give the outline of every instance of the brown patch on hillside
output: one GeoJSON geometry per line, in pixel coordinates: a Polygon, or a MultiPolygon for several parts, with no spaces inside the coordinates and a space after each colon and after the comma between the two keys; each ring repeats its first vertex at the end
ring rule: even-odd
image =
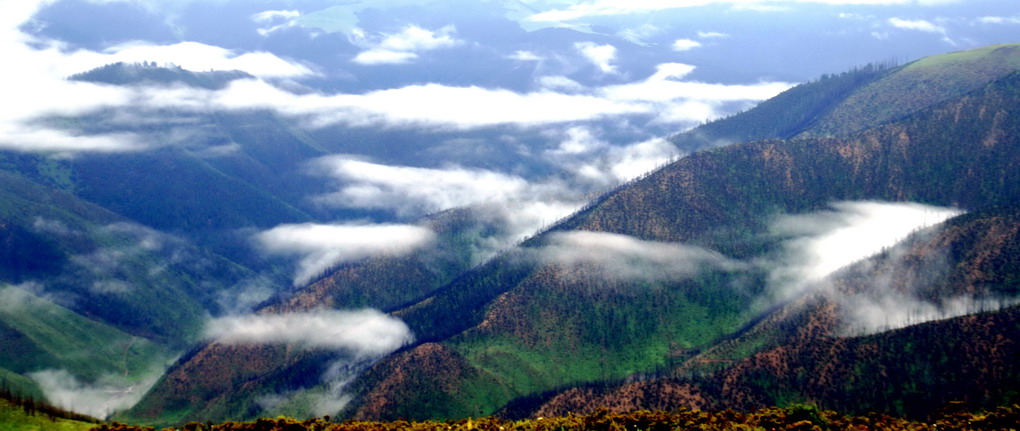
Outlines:
{"type": "Polygon", "coordinates": [[[190,409],[200,409],[212,400],[232,393],[246,383],[281,367],[281,364],[292,364],[301,356],[301,351],[281,345],[232,345],[217,343],[210,343],[201,348],[185,361],[168,373],[165,377],[152,391],[158,397],[150,397],[136,414],[143,417],[156,417],[166,409],[174,410],[184,407],[190,409]]]}
{"type": "Polygon", "coordinates": [[[558,394],[533,413],[533,417],[545,417],[566,416],[572,414],[588,414],[598,409],[605,409],[613,413],[624,413],[647,409],[669,411],[683,407],[695,410],[703,410],[709,408],[709,403],[698,388],[692,384],[661,380],[629,383],[611,391],[589,388],[573,388],[558,394]]]}
{"type": "Polygon", "coordinates": [[[420,393],[448,394],[456,393],[458,386],[465,380],[465,375],[471,367],[461,356],[441,344],[433,343],[425,343],[411,350],[402,352],[388,358],[368,372],[378,377],[371,390],[363,396],[363,400],[354,415],[354,419],[361,420],[368,418],[386,418],[394,416],[394,412],[398,412],[403,400],[416,397],[420,393]]]}

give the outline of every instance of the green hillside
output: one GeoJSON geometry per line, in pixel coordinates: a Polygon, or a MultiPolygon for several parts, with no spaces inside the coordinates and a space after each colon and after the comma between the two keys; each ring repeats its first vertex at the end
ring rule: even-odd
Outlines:
{"type": "Polygon", "coordinates": [[[1016,354],[1012,339],[1016,338],[1018,309],[1016,305],[999,312],[986,312],[1011,305],[1010,298],[1017,298],[1020,267],[1012,258],[1020,246],[1020,214],[1015,206],[993,208],[962,215],[904,241],[894,248],[834,274],[831,287],[772,310],[755,324],[653,378],[626,384],[608,383],[578,387],[517,404],[516,415],[554,415],[590,411],[601,406],[612,406],[619,411],[635,408],[668,408],[675,405],[711,409],[728,408],[751,409],[767,406],[806,403],[854,413],[880,412],[921,419],[933,414],[931,407],[965,400],[972,409],[1015,403],[1015,388],[1020,376],[1016,363],[1006,358],[1016,354]],[[880,325],[861,334],[852,309],[864,298],[917,311],[919,304],[946,304],[951,309],[963,297],[974,298],[966,312],[983,314],[932,321],[890,331],[880,325]]]}
{"type": "MultiPolygon", "coordinates": [[[[166,375],[138,405],[118,416],[119,420],[132,423],[175,424],[198,418],[221,420],[254,418],[262,411],[258,404],[262,398],[281,393],[289,393],[291,401],[277,413],[308,415],[309,405],[303,398],[313,398],[327,389],[320,378],[332,362],[344,358],[334,351],[308,350],[280,345],[232,346],[209,342],[197,347],[167,371],[166,375]]],[[[267,304],[260,312],[286,313],[311,310],[320,307],[397,309],[429,296],[477,263],[479,257],[471,253],[471,247],[484,232],[485,223],[467,210],[454,210],[432,216],[423,224],[438,234],[437,240],[417,253],[400,257],[375,257],[341,265],[333,269],[325,276],[291,295],[267,304]]]]}
{"type": "Polygon", "coordinates": [[[40,284],[48,294],[62,298],[72,310],[132,334],[177,346],[188,343],[198,330],[205,313],[214,306],[217,293],[250,274],[248,270],[211,253],[198,249],[184,241],[146,228],[69,194],[50,189],[12,174],[0,173],[0,232],[8,245],[0,254],[0,281],[11,284],[30,282],[40,284]],[[203,278],[217,273],[214,286],[206,284],[203,278]]]}
{"type": "Polygon", "coordinates": [[[86,431],[98,426],[94,423],[67,419],[56,417],[51,417],[43,413],[36,412],[28,413],[20,407],[12,405],[5,400],[0,400],[0,430],[5,431],[86,431]]]}
{"type": "MultiPolygon", "coordinates": [[[[253,275],[250,270],[177,237],[150,229],[71,194],[15,174],[0,171],[0,238],[5,246],[0,251],[0,283],[4,299],[0,305],[0,367],[4,370],[0,379],[12,390],[41,399],[61,388],[44,386],[35,381],[41,373],[53,379],[53,384],[82,385],[82,389],[94,384],[145,385],[176,355],[196,340],[209,314],[220,312],[221,298],[242,287],[241,281],[253,275]]],[[[32,159],[11,157],[7,161],[24,162],[32,159]]]]}
{"type": "Polygon", "coordinates": [[[689,131],[672,136],[670,140],[679,148],[687,152],[765,139],[787,139],[804,133],[862,87],[897,71],[896,66],[871,64],[843,73],[824,76],[818,80],[798,85],[741,113],[704,124],[689,131]]]}
{"type": "MultiPolygon", "coordinates": [[[[358,385],[361,391],[350,413],[359,418],[440,417],[490,413],[515,397],[543,392],[565,384],[623,378],[634,373],[654,372],[689,351],[707,348],[756,318],[755,297],[762,291],[764,275],[753,271],[733,274],[708,271],[684,282],[662,283],[630,282],[620,286],[567,269],[534,265],[509,255],[459,279],[431,299],[398,313],[424,340],[438,340],[464,366],[444,373],[410,364],[430,362],[438,348],[427,344],[382,362],[358,385]],[[434,410],[436,399],[446,400],[441,411],[434,410]]],[[[552,234],[574,230],[612,232],[644,239],[702,246],[741,260],[767,258],[779,245],[767,235],[770,215],[817,210],[836,200],[914,201],[972,209],[1017,201],[1020,191],[1010,179],[1019,177],[1020,155],[1015,151],[1020,115],[1014,110],[1020,105],[1019,74],[1012,74],[966,96],[923,110],[906,119],[844,138],[763,141],[697,153],[606,196],[581,213],[552,229],[552,234]]],[[[532,249],[547,245],[548,234],[527,244],[532,249]]]]}
{"type": "Polygon", "coordinates": [[[99,426],[99,420],[91,417],[70,412],[41,401],[33,396],[28,396],[12,391],[10,387],[0,385],[0,430],[8,431],[64,431],[89,430],[99,426]]]}
{"type": "Polygon", "coordinates": [[[0,328],[7,352],[0,360],[0,367],[22,374],[48,369],[64,369],[82,378],[93,380],[104,374],[119,374],[131,377],[137,377],[151,372],[150,367],[168,358],[170,354],[165,349],[145,339],[129,335],[109,326],[93,321],[22,289],[8,286],[0,290],[0,295],[3,299],[0,309],[0,328]]]}
{"type": "Polygon", "coordinates": [[[842,135],[862,130],[900,119],[917,111],[964,95],[981,88],[987,83],[1013,73],[1020,67],[1020,44],[1008,44],[946,54],[922,59],[906,65],[884,79],[878,80],[858,89],[819,121],[814,127],[804,132],[802,136],[821,136],[842,135]]]}

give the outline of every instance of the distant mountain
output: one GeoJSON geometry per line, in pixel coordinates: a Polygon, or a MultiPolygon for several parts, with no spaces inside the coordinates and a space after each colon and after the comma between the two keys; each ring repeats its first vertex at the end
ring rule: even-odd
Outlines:
{"type": "Polygon", "coordinates": [[[709,123],[673,137],[673,142],[680,148],[697,149],[772,138],[787,139],[798,137],[845,135],[903,118],[928,107],[962,96],[998,79],[1015,72],[1020,66],[1016,45],[997,45],[979,49],[946,54],[915,61],[903,66],[892,64],[872,64],[839,74],[824,76],[818,80],[797,86],[743,113],[709,123]]]}
{"type": "Polygon", "coordinates": [[[168,65],[157,65],[153,63],[134,64],[114,63],[85,72],[71,76],[69,80],[103,83],[115,85],[133,85],[156,84],[164,85],[181,84],[209,89],[221,89],[225,87],[232,81],[239,79],[254,79],[252,75],[239,71],[222,71],[194,72],[186,70],[178,66],[168,65]]]}
{"type": "MultiPolygon", "coordinates": [[[[868,67],[800,86],[743,114],[709,124],[673,139],[697,147],[725,146],[696,153],[602,196],[578,213],[517,247],[475,267],[455,258],[444,271],[421,271],[421,257],[343,267],[320,281],[264,308],[264,313],[346,304],[379,306],[405,321],[417,342],[378,361],[352,380],[320,381],[338,357],[325,351],[296,352],[281,346],[251,347],[208,345],[185,357],[127,417],[157,423],[191,419],[245,418],[274,409],[264,403],[270,394],[306,394],[287,408],[313,403],[310,393],[343,395],[344,417],[381,419],[458,417],[491,414],[505,408],[518,412],[556,411],[591,407],[579,398],[627,409],[664,406],[662,400],[700,407],[739,408],[806,401],[845,408],[924,415],[938,403],[959,397],[980,406],[1006,401],[1017,385],[1014,363],[974,366],[979,349],[1007,359],[1013,352],[999,341],[1015,336],[1015,307],[994,312],[1017,297],[1013,281],[1020,272],[1009,262],[1017,243],[1014,207],[1020,197],[1020,151],[1020,68],[1015,63],[1016,44],[930,58],[898,67],[868,67]],[[869,327],[868,335],[840,332],[839,314],[816,289],[791,297],[776,296],[776,262],[788,258],[788,239],[773,230],[778,219],[829,210],[833,201],[921,202],[970,212],[935,227],[931,243],[918,234],[899,246],[908,256],[932,249],[953,268],[918,288],[909,283],[900,287],[936,305],[962,295],[982,305],[964,309],[989,313],[893,330],[869,327]],[[417,286],[367,303],[360,292],[378,280],[380,286],[417,286]],[[881,379],[883,395],[867,392],[878,385],[874,376],[895,365],[905,380],[881,379]],[[372,268],[410,268],[407,280],[372,268]],[[623,387],[611,384],[628,379],[644,380],[623,387]],[[642,377],[677,373],[667,381],[642,377]],[[862,358],[857,369],[840,359],[862,358]]],[[[838,274],[827,281],[843,287],[820,291],[877,295],[873,273],[889,262],[882,279],[918,279],[919,275],[881,255],[857,266],[858,279],[838,274]]],[[[471,231],[454,222],[449,232],[471,231]]],[[[348,368],[359,371],[368,365],[351,362],[348,368]]]]}

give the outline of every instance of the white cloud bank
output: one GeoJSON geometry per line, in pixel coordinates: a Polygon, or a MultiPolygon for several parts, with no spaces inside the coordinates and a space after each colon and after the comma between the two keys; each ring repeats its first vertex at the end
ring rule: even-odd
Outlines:
{"type": "Polygon", "coordinates": [[[418,58],[418,52],[453,47],[463,43],[452,36],[456,31],[455,26],[446,26],[435,31],[425,29],[415,25],[409,25],[399,33],[386,35],[376,43],[372,44],[371,48],[358,54],[352,61],[364,65],[395,64],[402,64],[418,58]]]}
{"type": "Polygon", "coordinates": [[[114,374],[105,375],[91,383],[83,382],[65,370],[50,369],[30,373],[26,375],[37,383],[49,403],[61,408],[99,418],[106,418],[113,413],[134,406],[158,380],[163,373],[160,371],[153,372],[139,379],[130,380],[122,375],[114,374]]]}
{"type": "Polygon", "coordinates": [[[657,114],[657,121],[663,123],[687,123],[699,118],[705,121],[716,118],[720,115],[719,105],[729,102],[747,102],[766,100],[790,88],[793,84],[781,82],[767,82],[745,85],[725,85],[682,80],[695,70],[695,66],[679,63],[667,63],[657,66],[657,72],[645,80],[633,83],[603,87],[599,91],[606,99],[626,103],[637,103],[650,105],[657,114]]]}
{"type": "Polygon", "coordinates": [[[309,416],[331,415],[342,409],[353,397],[345,391],[355,378],[385,356],[414,341],[413,334],[403,321],[372,309],[345,311],[319,309],[308,312],[271,315],[252,315],[220,318],[209,321],[205,329],[205,337],[226,344],[284,344],[296,347],[338,350],[346,353],[330,365],[321,377],[320,385],[292,391],[261,396],[258,401],[265,415],[294,414],[295,410],[309,416]]]}
{"type": "Polygon", "coordinates": [[[521,195],[528,186],[528,182],[522,178],[492,171],[454,167],[443,169],[435,169],[377,164],[341,156],[327,156],[314,161],[315,169],[349,184],[338,192],[318,197],[317,201],[337,207],[392,209],[405,218],[457,207],[496,201],[503,201],[521,195]]]}
{"type": "Polygon", "coordinates": [[[624,146],[613,145],[601,139],[589,128],[578,126],[566,129],[558,147],[544,152],[544,158],[555,163],[567,172],[573,174],[574,182],[587,185],[594,191],[603,190],[631,180],[651,171],[678,157],[678,149],[666,139],[656,138],[624,146]]]}
{"type": "Polygon", "coordinates": [[[614,74],[618,72],[616,66],[612,64],[616,60],[617,50],[615,46],[608,44],[599,45],[592,42],[580,42],[575,44],[575,48],[586,58],[599,69],[602,73],[609,74],[614,74]]]}
{"type": "Polygon", "coordinates": [[[995,298],[972,295],[958,295],[940,300],[922,299],[910,292],[881,291],[875,294],[850,295],[839,299],[845,320],[843,331],[845,335],[862,335],[878,333],[932,321],[947,319],[982,312],[993,311],[1020,304],[1020,297],[1009,298],[1005,297],[995,298]]]}
{"type": "Polygon", "coordinates": [[[398,256],[411,252],[433,240],[435,234],[426,228],[410,225],[386,224],[334,224],[330,225],[306,223],[300,224],[282,225],[257,234],[254,239],[261,250],[272,254],[298,256],[299,260],[294,282],[295,286],[306,284],[319,274],[340,263],[376,256],[398,256]]]}
{"type": "Polygon", "coordinates": [[[436,84],[415,85],[360,94],[346,94],[326,95],[320,94],[296,95],[256,80],[238,80],[223,91],[211,95],[213,106],[223,109],[243,109],[260,108],[273,109],[286,115],[307,118],[311,126],[323,126],[338,123],[359,126],[431,127],[465,129],[510,125],[529,127],[567,122],[593,120],[611,116],[648,113],[651,107],[641,104],[615,101],[588,95],[570,95],[547,91],[520,93],[502,89],[488,89],[475,86],[455,87],[436,84]]]}
{"type": "Polygon", "coordinates": [[[574,82],[549,76],[544,79],[545,89],[527,93],[477,87],[455,87],[436,84],[415,85],[360,94],[318,94],[296,95],[256,80],[236,80],[225,90],[208,95],[208,102],[213,108],[228,109],[264,108],[276,110],[286,115],[305,118],[315,127],[339,123],[357,126],[381,125],[398,127],[415,126],[468,129],[507,125],[526,127],[604,119],[632,115],[652,115],[667,123],[695,124],[716,118],[722,114],[717,110],[721,104],[731,102],[756,102],[770,98],[792,86],[783,82],[767,82],[745,85],[728,85],[683,81],[684,77],[694,70],[694,66],[669,63],[659,66],[657,73],[645,80],[629,84],[587,89],[574,82]]]}
{"type": "Polygon", "coordinates": [[[264,315],[233,316],[214,319],[207,323],[204,334],[207,338],[226,344],[294,344],[309,348],[326,348],[347,351],[356,357],[381,357],[412,341],[413,337],[408,327],[401,320],[372,309],[355,311],[320,310],[303,313],[264,315]]]}
{"type": "Polygon", "coordinates": [[[109,108],[132,106],[146,98],[131,89],[65,80],[68,76],[111,63],[153,61],[176,64],[191,70],[242,70],[255,76],[267,78],[294,78],[313,74],[307,67],[264,52],[240,53],[222,48],[191,42],[162,46],[140,43],[121,44],[100,52],[81,50],[72,51],[59,43],[36,39],[22,32],[20,26],[31,19],[44,2],[17,1],[0,4],[0,56],[8,64],[17,66],[5,68],[0,90],[7,102],[0,107],[0,148],[20,151],[59,152],[119,152],[146,149],[145,141],[136,135],[125,133],[87,135],[71,130],[48,127],[39,119],[57,116],[73,117],[109,108]]]}
{"type": "Polygon", "coordinates": [[[540,154],[567,173],[529,182],[520,176],[488,170],[451,166],[436,168],[385,165],[350,156],[336,155],[316,159],[310,165],[311,173],[335,180],[338,184],[338,191],[314,197],[318,202],[332,207],[389,210],[404,218],[411,218],[459,207],[471,207],[483,212],[503,230],[502,236],[483,248],[493,252],[501,250],[572,213],[588,202],[591,193],[600,192],[653,170],[678,156],[678,150],[667,140],[658,138],[621,146],[609,144],[588,127],[576,126],[563,131],[548,132],[548,137],[560,143],[540,154]]]}
{"type": "Polygon", "coordinates": [[[692,277],[708,269],[733,271],[747,266],[728,258],[717,252],[698,247],[683,244],[641,240],[630,236],[603,232],[575,231],[552,234],[549,238],[549,243],[540,250],[540,257],[545,263],[565,266],[588,265],[597,271],[596,276],[622,280],[644,280],[648,281],[671,280],[680,280],[692,277]]]}
{"type": "Polygon", "coordinates": [[[701,43],[695,40],[689,39],[677,39],[673,45],[673,49],[680,52],[689,51],[696,48],[702,47],[701,43]]]}
{"type": "Polygon", "coordinates": [[[479,260],[484,260],[538,230],[574,212],[586,202],[583,194],[570,185],[558,180],[530,182],[520,177],[493,171],[452,166],[438,169],[378,164],[344,156],[326,156],[313,162],[313,170],[319,174],[334,178],[342,184],[337,192],[315,197],[318,202],[335,207],[382,209],[395,212],[400,217],[411,218],[459,207],[471,207],[496,228],[499,232],[475,245],[479,249],[476,255],[479,260]]]}
{"type": "MultiPolygon", "coordinates": [[[[17,68],[8,68],[0,89],[11,102],[0,108],[0,149],[58,153],[140,151],[164,141],[130,133],[88,134],[69,128],[50,125],[44,119],[54,117],[74,117],[106,110],[138,112],[161,109],[201,112],[264,109],[302,120],[309,127],[332,125],[469,129],[506,125],[529,127],[637,116],[653,117],[680,128],[717,118],[719,105],[738,98],[751,103],[770,98],[790,85],[783,82],[735,86],[683,82],[679,74],[657,76],[625,86],[590,88],[562,78],[553,86],[554,77],[544,80],[543,89],[531,92],[517,92],[499,88],[459,87],[435,84],[414,85],[359,94],[292,93],[266,81],[274,79],[296,79],[315,75],[309,67],[263,52],[239,52],[193,42],[159,46],[143,43],[121,44],[102,52],[65,50],[59,43],[37,40],[19,30],[19,26],[30,19],[39,6],[33,3],[13,2],[0,7],[0,54],[17,68]],[[123,87],[65,80],[67,76],[114,62],[141,62],[174,63],[188,70],[243,70],[257,79],[236,80],[220,91],[182,87],[123,87]]],[[[413,26],[371,42],[362,59],[368,62],[396,62],[409,60],[418,52],[458,45],[452,26],[433,31],[413,26]]],[[[616,73],[614,46],[583,42],[574,47],[604,73],[616,73]]],[[[268,11],[252,16],[254,21],[272,23],[293,18],[295,11],[268,11]]],[[[531,61],[538,56],[521,51],[517,57],[531,61]]]]}
{"type": "Polygon", "coordinates": [[[894,17],[888,19],[888,23],[892,26],[899,29],[941,34],[945,34],[947,30],[943,27],[926,20],[910,20],[894,17]]]}
{"type": "Polygon", "coordinates": [[[893,246],[914,232],[926,227],[933,226],[961,213],[959,209],[945,208],[912,203],[864,202],[839,202],[831,205],[831,210],[784,216],[776,220],[772,231],[777,235],[791,238],[784,242],[786,257],[777,269],[772,271],[771,280],[776,297],[781,300],[790,299],[814,287],[823,279],[838,270],[893,246]]]}

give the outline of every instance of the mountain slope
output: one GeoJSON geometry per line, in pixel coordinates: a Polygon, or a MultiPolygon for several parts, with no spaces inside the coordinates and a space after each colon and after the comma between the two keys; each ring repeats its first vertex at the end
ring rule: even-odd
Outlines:
{"type": "Polygon", "coordinates": [[[933,413],[932,409],[954,401],[966,401],[971,409],[1012,403],[1020,375],[1015,362],[1008,358],[1016,355],[1017,307],[963,317],[956,315],[997,309],[1017,303],[1020,268],[1013,258],[1020,247],[1020,212],[1015,205],[966,214],[922,232],[893,249],[845,269],[831,278],[829,285],[804,298],[779,308],[745,331],[702,352],[661,377],[620,385],[607,385],[571,389],[533,402],[522,414],[547,415],[586,411],[606,405],[617,411],[685,405],[694,408],[749,408],[805,402],[828,408],[842,408],[863,414],[872,411],[923,418],[933,413]],[[881,307],[882,313],[867,311],[881,307]]]}
{"type": "MultiPolygon", "coordinates": [[[[889,119],[861,118],[856,132],[820,138],[771,139],[699,152],[603,196],[581,212],[518,247],[472,269],[462,263],[440,272],[409,271],[409,279],[381,275],[388,268],[420,267],[412,260],[368,262],[343,267],[318,283],[264,309],[266,313],[360,304],[385,307],[409,325],[418,342],[383,359],[341,390],[352,399],[341,414],[357,418],[443,418],[493,413],[519,397],[535,396],[564,386],[625,379],[632,375],[673,369],[730,340],[770,317],[762,299],[768,296],[772,261],[782,256],[785,239],[770,230],[780,216],[824,210],[834,201],[913,201],[972,210],[1010,204],[1020,198],[1020,152],[1016,151],[1020,130],[1020,73],[966,74],[966,65],[957,65],[952,79],[968,81],[937,97],[917,96],[928,101],[889,119]],[[379,279],[382,290],[397,286],[399,295],[385,295],[372,302],[370,285],[379,279]],[[416,282],[425,287],[408,290],[416,282]]],[[[131,414],[153,422],[257,415],[255,395],[286,394],[320,384],[299,378],[319,375],[325,356],[315,360],[310,353],[294,354],[280,346],[221,347],[213,343],[184,358],[131,414]],[[247,364],[245,359],[262,356],[280,360],[247,364]],[[204,385],[202,375],[216,376],[215,385],[204,385]]],[[[829,87],[803,92],[821,97],[804,103],[800,113],[775,122],[783,127],[747,126],[731,118],[735,134],[717,131],[722,136],[798,134],[825,119],[863,89],[886,84],[907,95],[916,76],[910,66],[846,76],[829,87]]],[[[998,48],[980,52],[973,67],[983,71],[989,60],[1012,53],[998,48]]],[[[770,344],[736,346],[733,361],[786,340],[780,336],[770,344]]],[[[884,112],[891,100],[860,99],[864,111],[884,112]]],[[[773,107],[755,114],[768,121],[784,110],[773,107]]],[[[675,392],[697,398],[700,388],[689,385],[675,392]]]]}
{"type": "Polygon", "coordinates": [[[178,346],[187,343],[198,330],[207,310],[216,308],[217,294],[251,274],[248,270],[172,236],[146,228],[71,195],[43,187],[13,174],[0,173],[0,208],[1,232],[6,241],[0,274],[5,274],[3,282],[11,284],[34,283],[42,290],[77,312],[134,334],[178,346]],[[216,274],[206,283],[200,279],[216,274]]]}
{"type": "Polygon", "coordinates": [[[739,114],[707,123],[686,132],[672,136],[670,140],[679,148],[688,152],[738,143],[767,139],[788,139],[804,133],[863,86],[896,72],[896,67],[889,65],[870,65],[835,75],[826,75],[816,81],[798,85],[739,114]]]}
{"type": "Polygon", "coordinates": [[[176,354],[196,341],[208,316],[230,306],[230,297],[243,287],[243,280],[253,277],[252,271],[180,238],[150,229],[68,193],[44,186],[17,175],[0,171],[0,237],[5,245],[0,252],[0,341],[6,347],[0,351],[1,380],[22,393],[33,396],[45,395],[52,403],[102,416],[141,395],[139,388],[146,388],[176,354]],[[104,408],[102,398],[124,399],[104,408]],[[89,391],[97,391],[101,395],[88,397],[89,391]],[[92,398],[86,404],[79,396],[92,398]]]}
{"type": "Polygon", "coordinates": [[[887,64],[870,64],[845,73],[824,76],[819,80],[799,85],[740,114],[705,124],[690,131],[673,136],[670,140],[680,148],[689,151],[763,139],[789,139],[795,137],[820,137],[846,135],[900,119],[919,111],[977,90],[987,83],[1015,72],[1020,66],[1017,54],[1020,44],[1007,44],[925,58],[902,66],[887,64]]]}
{"type": "Polygon", "coordinates": [[[1020,44],[1007,44],[925,58],[906,65],[886,78],[871,83],[858,89],[819,121],[817,125],[803,132],[802,136],[821,136],[842,135],[869,128],[902,118],[920,110],[964,95],[979,89],[987,82],[991,82],[1015,72],[1020,66],[1020,44]]]}
{"type": "MultiPolygon", "coordinates": [[[[771,215],[819,210],[835,200],[917,201],[971,209],[1015,201],[1020,195],[1014,180],[1019,174],[1016,148],[1020,75],[1013,74],[971,94],[922,111],[906,119],[843,138],[764,141],[694,154],[601,199],[591,207],[528,244],[531,248],[548,247],[554,235],[575,230],[623,234],[645,240],[673,242],[715,250],[731,258],[750,259],[765,256],[779,244],[767,235],[771,215]]],[[[628,282],[623,290],[602,279],[598,284],[551,266],[530,267],[508,260],[495,267],[482,267],[448,287],[464,294],[444,293],[398,314],[423,338],[445,340],[443,345],[464,357],[471,370],[456,373],[457,383],[443,385],[460,407],[448,407],[446,411],[467,414],[489,411],[513,397],[549,390],[564,383],[626,377],[629,373],[652,371],[688,348],[705,347],[754,318],[753,298],[761,292],[764,274],[753,269],[736,276],[726,271],[707,271],[685,282],[628,282]],[[731,315],[713,323],[680,311],[674,319],[656,322],[663,312],[644,304],[674,304],[666,309],[684,309],[663,298],[663,294],[716,311],[730,309],[731,315]],[[606,363],[585,374],[584,358],[607,357],[606,363]],[[449,322],[444,329],[419,324],[431,316],[449,322]],[[656,341],[640,337],[658,331],[670,334],[656,341]],[[476,302],[450,302],[469,297],[483,299],[484,313],[476,302]],[[632,354],[644,361],[627,363],[620,355],[632,354]],[[734,289],[731,277],[744,281],[744,289],[734,289]],[[677,333],[701,333],[701,338],[685,339],[677,333]],[[603,338],[585,338],[586,328],[603,338]],[[512,279],[499,279],[500,274],[520,274],[512,279]],[[564,297],[570,298],[570,305],[557,307],[564,297]],[[649,325],[627,331],[627,325],[649,325]],[[487,290],[489,299],[475,296],[487,290]],[[483,383],[495,379],[499,386],[483,383]]],[[[389,417],[433,413],[414,401],[436,396],[414,397],[415,387],[449,379],[426,370],[399,366],[428,358],[420,346],[383,362],[365,376],[401,376],[401,381],[364,381],[352,411],[355,417],[389,417]]]]}
{"type": "MultiPolygon", "coordinates": [[[[173,366],[140,403],[119,418],[125,421],[139,423],[172,424],[200,418],[221,420],[251,418],[264,412],[264,398],[289,393],[292,405],[286,413],[306,416],[311,409],[301,397],[312,397],[330,384],[324,377],[332,365],[340,361],[357,370],[371,364],[346,357],[343,352],[327,349],[309,349],[296,345],[273,344],[257,345],[237,345],[209,342],[197,347],[173,366]]],[[[468,210],[456,210],[437,214],[422,223],[437,235],[436,241],[411,255],[392,257],[373,257],[341,265],[329,274],[291,293],[267,301],[259,312],[265,314],[309,312],[324,308],[355,309],[368,307],[386,310],[396,309],[426,297],[458,275],[476,264],[481,257],[474,254],[469,246],[487,234],[483,229],[489,225],[468,210]]]]}

